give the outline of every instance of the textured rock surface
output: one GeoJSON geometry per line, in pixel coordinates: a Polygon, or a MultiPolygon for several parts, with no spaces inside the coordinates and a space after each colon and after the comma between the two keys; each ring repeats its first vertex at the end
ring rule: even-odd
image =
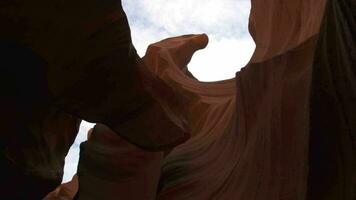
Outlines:
{"type": "Polygon", "coordinates": [[[145,63],[149,66],[173,87],[177,88],[180,93],[191,98],[190,109],[186,114],[192,128],[192,139],[174,149],[165,160],[160,185],[159,199],[228,199],[232,197],[239,199],[291,199],[304,197],[306,192],[308,133],[306,125],[308,121],[308,103],[309,85],[315,40],[309,40],[284,55],[278,56],[261,63],[252,63],[236,75],[238,78],[215,83],[200,83],[189,78],[179,71],[183,66],[176,62],[181,54],[175,53],[190,51],[186,48],[204,46],[206,45],[195,45],[194,41],[206,41],[203,36],[186,36],[165,40],[151,46],[144,59],[145,63]],[[292,119],[288,118],[293,115],[292,119]]]}
{"type": "Polygon", "coordinates": [[[20,46],[26,46],[43,60],[42,79],[47,82],[45,90],[41,94],[41,98],[50,98],[50,103],[64,111],[91,122],[103,122],[132,142],[149,149],[157,149],[172,146],[185,140],[188,136],[177,125],[173,123],[164,115],[164,111],[152,99],[144,87],[153,87],[160,91],[151,91],[156,92],[164,91],[166,96],[179,103],[180,99],[152,74],[142,73],[139,59],[131,42],[130,31],[126,16],[119,1],[113,0],[102,2],[94,0],[90,1],[64,2],[60,1],[50,2],[39,0],[30,3],[24,0],[6,1],[2,6],[0,12],[1,19],[0,24],[8,27],[0,32],[0,40],[11,42],[20,46]],[[159,131],[159,127],[155,123],[147,121],[151,115],[161,119],[163,124],[172,130],[164,136],[160,136],[161,141],[154,141],[153,135],[159,131]],[[147,118],[144,124],[141,118],[147,118]],[[17,31],[20,27],[23,31],[17,31]]]}
{"type": "Polygon", "coordinates": [[[328,1],[326,10],[321,29],[313,65],[313,80],[311,89],[310,124],[309,174],[308,185],[308,199],[333,199],[350,200],[356,198],[356,148],[355,144],[356,134],[356,46],[356,1],[346,0],[328,1]]]}
{"type": "MultiPolygon", "coordinates": [[[[3,61],[1,77],[11,87],[4,87],[5,95],[0,104],[5,112],[2,122],[1,163],[0,195],[6,199],[21,198],[38,199],[56,187],[63,168],[64,154],[73,140],[78,128],[78,117],[105,124],[97,124],[90,140],[82,144],[78,175],[79,185],[77,199],[122,199],[201,200],[209,199],[266,200],[354,200],[356,184],[355,151],[356,89],[355,82],[356,50],[355,39],[356,3],[352,0],[301,0],[295,1],[253,0],[249,27],[256,44],[256,50],[249,64],[239,72],[234,79],[210,83],[202,83],[191,77],[186,67],[194,52],[205,47],[208,41],[207,35],[188,35],[164,40],[150,46],[143,61],[138,58],[131,44],[127,22],[121,7],[116,1],[96,2],[76,2],[68,9],[62,1],[55,4],[37,0],[44,5],[56,5],[42,10],[31,3],[23,1],[5,2],[0,11],[0,23],[9,28],[1,32],[1,46],[3,61]],[[21,76],[16,70],[26,63],[30,63],[26,69],[29,76],[21,76]],[[188,139],[188,126],[193,138],[175,148],[170,148],[188,139]],[[152,150],[166,150],[159,152],[148,152],[130,143],[152,150]],[[62,14],[63,18],[56,18],[53,9],[62,14]],[[48,20],[54,20],[56,26],[47,26],[48,20]],[[79,11],[77,7],[84,4],[89,6],[79,11]],[[22,78],[29,84],[22,88],[22,78]],[[23,62],[15,59],[13,55],[22,57],[23,62]],[[23,7],[18,13],[18,5],[23,7]],[[72,23],[64,23],[72,18],[72,23]]],[[[70,185],[64,185],[52,194],[56,198],[68,191],[67,197],[72,198],[78,185],[74,182],[70,185]]]]}
{"type": "Polygon", "coordinates": [[[79,184],[77,175],[75,175],[70,182],[62,184],[53,191],[46,196],[43,200],[70,200],[74,199],[74,198],[77,193],[79,184]]]}
{"type": "Polygon", "coordinates": [[[171,86],[177,88],[181,94],[190,97],[188,117],[193,137],[187,142],[174,149],[164,161],[159,191],[158,199],[233,199],[330,199],[355,199],[355,179],[354,120],[354,93],[355,39],[355,3],[351,1],[313,1],[305,0],[290,2],[253,0],[250,21],[250,30],[256,42],[256,51],[250,63],[237,74],[236,79],[215,83],[203,84],[190,79],[177,69],[184,69],[186,63],[177,61],[182,52],[192,52],[189,48],[196,46],[196,36],[187,36],[165,40],[151,46],[144,59],[146,64],[171,86]],[[231,93],[225,93],[229,88],[233,88],[231,93]]]}
{"type": "Polygon", "coordinates": [[[162,92],[161,98],[172,101],[177,105],[183,105],[183,100],[151,74],[145,73],[140,66],[140,61],[131,43],[130,32],[125,14],[122,9],[120,1],[51,1],[37,0],[30,2],[26,0],[16,0],[14,1],[2,1],[0,9],[0,57],[1,55],[0,72],[2,98],[0,100],[1,120],[0,169],[0,196],[4,199],[40,199],[59,185],[63,171],[64,158],[77,133],[78,122],[82,119],[92,122],[103,122],[129,141],[149,150],[159,150],[173,147],[189,138],[184,121],[168,113],[169,108],[165,108],[152,98],[150,92],[156,95],[162,92]]]}
{"type": "Polygon", "coordinates": [[[81,144],[80,161],[78,166],[79,188],[77,199],[84,200],[90,200],[103,199],[107,200],[126,199],[155,199],[160,172],[161,162],[163,156],[163,152],[150,152],[140,149],[121,138],[107,127],[101,124],[97,124],[94,128],[91,139],[81,144]]]}

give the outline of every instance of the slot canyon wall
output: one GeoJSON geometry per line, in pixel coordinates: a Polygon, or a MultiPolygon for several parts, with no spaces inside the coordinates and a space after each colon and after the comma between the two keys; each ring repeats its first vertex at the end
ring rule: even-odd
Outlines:
{"type": "Polygon", "coordinates": [[[129,25],[120,3],[116,1],[104,1],[48,2],[40,0],[29,2],[19,0],[5,3],[0,8],[0,23],[5,29],[0,31],[2,64],[1,79],[7,81],[1,87],[5,98],[0,99],[3,112],[1,118],[1,165],[0,196],[5,199],[106,199],[126,199],[195,200],[199,199],[246,200],[292,200],[296,199],[315,200],[354,200],[356,196],[356,103],[356,71],[356,2],[352,0],[299,0],[293,1],[267,0],[252,0],[249,29],[256,44],[256,49],[250,62],[233,79],[209,83],[199,82],[187,71],[187,65],[196,50],[205,48],[208,43],[207,35],[188,35],[165,39],[149,46],[143,59],[138,57],[131,43],[129,25]],[[63,172],[64,158],[78,131],[78,126],[81,119],[97,123],[88,141],[82,143],[78,172],[71,182],[59,186],[63,172]]]}

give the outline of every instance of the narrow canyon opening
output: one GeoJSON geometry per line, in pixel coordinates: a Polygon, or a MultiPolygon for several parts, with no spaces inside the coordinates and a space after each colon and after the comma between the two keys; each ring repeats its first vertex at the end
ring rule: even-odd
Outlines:
{"type": "MultiPolygon", "coordinates": [[[[148,45],[166,38],[187,34],[193,34],[206,33],[209,37],[209,43],[207,47],[194,55],[188,67],[189,71],[199,80],[203,82],[210,82],[234,78],[237,71],[238,71],[248,63],[255,49],[255,45],[248,31],[248,20],[251,7],[251,2],[248,0],[194,0],[196,1],[184,0],[167,1],[163,0],[142,0],[138,1],[126,0],[122,0],[123,5],[130,24],[132,39],[137,51],[140,56],[144,56],[146,50],[148,45]]],[[[87,133],[94,124],[82,121],[79,132],[66,157],[64,170],[63,183],[70,181],[76,172],[79,158],[80,143],[87,140],[87,133]]]]}

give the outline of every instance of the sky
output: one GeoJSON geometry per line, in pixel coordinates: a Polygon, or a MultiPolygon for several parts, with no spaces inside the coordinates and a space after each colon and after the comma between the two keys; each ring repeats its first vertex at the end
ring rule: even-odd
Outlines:
{"type": "MultiPolygon", "coordinates": [[[[209,38],[209,43],[206,48],[195,53],[188,67],[192,74],[200,81],[208,82],[229,79],[235,77],[235,73],[247,64],[251,57],[255,48],[255,45],[248,31],[248,18],[250,11],[250,0],[122,0],[123,6],[128,18],[131,30],[132,41],[139,55],[143,57],[148,45],[166,38],[187,34],[195,34],[206,33],[209,38]]],[[[76,172],[79,155],[79,144],[87,139],[87,131],[94,125],[86,122],[82,122],[79,133],[66,158],[65,163],[63,182],[68,182],[76,172]]]]}

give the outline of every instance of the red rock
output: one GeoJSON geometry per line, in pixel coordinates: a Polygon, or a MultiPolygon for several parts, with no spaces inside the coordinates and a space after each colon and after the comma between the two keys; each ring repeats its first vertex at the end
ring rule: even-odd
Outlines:
{"type": "Polygon", "coordinates": [[[160,172],[161,162],[163,156],[163,152],[149,152],[141,149],[129,143],[117,135],[107,127],[101,124],[97,124],[94,128],[91,139],[81,144],[80,161],[78,167],[79,187],[77,199],[90,200],[103,199],[107,200],[116,199],[155,199],[160,172]]]}
{"type": "Polygon", "coordinates": [[[1,73],[1,79],[6,80],[5,95],[0,104],[6,112],[4,119],[10,123],[6,125],[2,124],[1,159],[6,164],[1,164],[0,195],[4,199],[19,198],[38,199],[57,186],[63,164],[64,156],[77,131],[78,117],[98,123],[93,132],[92,139],[82,144],[78,175],[79,185],[77,199],[132,199],[203,200],[207,199],[268,200],[320,199],[355,200],[355,134],[356,129],[355,52],[356,4],[351,0],[325,0],[271,1],[253,0],[249,27],[256,44],[256,50],[249,64],[236,74],[236,78],[212,83],[202,83],[191,77],[186,67],[195,51],[205,47],[208,41],[206,35],[188,35],[167,39],[151,45],[142,61],[136,54],[131,44],[128,24],[120,6],[113,6],[113,2],[101,3],[99,10],[95,1],[86,2],[86,9],[77,10],[83,2],[74,2],[69,8],[62,5],[37,7],[35,3],[53,4],[39,0],[28,2],[23,1],[5,2],[0,11],[0,23],[8,28],[0,33],[0,38],[12,40],[0,46],[6,54],[2,54],[6,73],[1,73]],[[21,67],[21,61],[4,55],[20,56],[29,63],[28,76],[21,76],[7,64],[21,67]],[[28,85],[18,88],[21,82],[11,77],[25,77],[28,85]],[[191,131],[192,138],[172,150],[171,148],[187,140],[191,131]],[[48,169],[53,166],[56,173],[54,178],[48,169]],[[52,20],[56,26],[48,26],[52,20]],[[18,11],[19,4],[23,12],[18,11]]]}
{"type": "Polygon", "coordinates": [[[158,199],[265,199],[343,199],[352,200],[355,196],[355,149],[353,145],[354,137],[354,103],[350,103],[355,99],[353,70],[355,45],[350,35],[356,35],[354,30],[355,16],[352,12],[356,5],[349,1],[329,1],[324,13],[325,1],[301,1],[294,2],[253,1],[250,22],[250,30],[256,42],[256,50],[249,64],[238,73],[235,79],[212,83],[202,83],[191,79],[178,69],[185,69],[186,62],[179,63],[181,52],[194,52],[186,48],[200,49],[192,40],[203,36],[185,36],[164,40],[150,46],[144,59],[146,64],[171,86],[190,100],[187,118],[192,130],[192,138],[172,151],[164,161],[158,199]]]}
{"type": "Polygon", "coordinates": [[[53,191],[46,196],[43,200],[72,200],[75,196],[78,190],[78,184],[79,186],[77,174],[76,176],[75,174],[70,182],[62,184],[53,191]]]}

